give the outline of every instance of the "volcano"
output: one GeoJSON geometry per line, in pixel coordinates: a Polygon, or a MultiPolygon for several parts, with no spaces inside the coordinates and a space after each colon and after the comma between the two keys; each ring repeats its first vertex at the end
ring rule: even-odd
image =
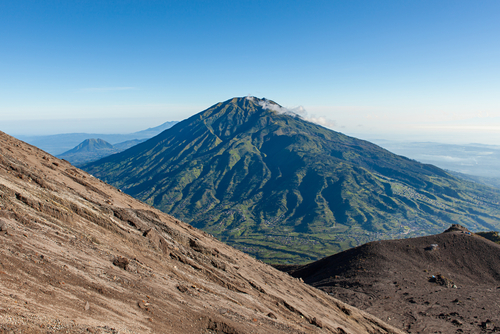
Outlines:
{"type": "Polygon", "coordinates": [[[438,168],[396,155],[372,143],[344,135],[308,121],[267,99],[244,97],[221,102],[179,123],[155,137],[128,150],[81,167],[86,171],[119,188],[126,193],[213,235],[229,244],[268,262],[279,263],[297,263],[311,261],[373,240],[415,236],[437,233],[451,223],[459,223],[473,230],[493,230],[500,227],[500,191],[460,180],[438,168]]]}

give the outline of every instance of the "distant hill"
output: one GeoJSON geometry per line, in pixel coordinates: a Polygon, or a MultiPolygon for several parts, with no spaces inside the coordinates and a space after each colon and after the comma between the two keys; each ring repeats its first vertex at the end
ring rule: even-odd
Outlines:
{"type": "Polygon", "coordinates": [[[375,315],[393,325],[410,333],[483,333],[498,332],[500,328],[500,313],[498,309],[500,302],[500,246],[476,235],[461,226],[453,226],[444,233],[417,238],[371,242],[303,266],[279,267],[295,277],[301,278],[307,283],[324,291],[345,302],[375,315]]]}
{"type": "Polygon", "coordinates": [[[74,148],[86,139],[99,138],[114,145],[120,143],[132,140],[139,140],[148,139],[158,134],[174,125],[177,121],[169,121],[158,126],[137,132],[128,134],[100,134],[78,133],[72,133],[52,135],[42,136],[18,136],[16,137],[53,155],[60,155],[74,148]]]}
{"type": "Polygon", "coordinates": [[[347,136],[302,119],[270,100],[247,97],[232,99],[215,105],[177,124],[159,135],[125,151],[82,167],[87,171],[121,189],[125,192],[214,235],[226,242],[259,258],[272,263],[293,263],[310,261],[374,240],[416,236],[437,233],[451,223],[461,223],[475,230],[492,230],[500,227],[500,191],[456,178],[439,168],[396,155],[372,143],[347,136]]]}
{"type": "Polygon", "coordinates": [[[90,138],[85,140],[74,148],[58,156],[58,158],[67,160],[71,163],[76,166],[98,160],[102,158],[122,151],[132,146],[141,141],[136,140],[132,141],[128,141],[124,143],[120,143],[115,146],[101,139],[90,138]]]}
{"type": "Polygon", "coordinates": [[[146,140],[146,139],[139,140],[137,139],[124,142],[113,145],[101,139],[90,138],[85,140],[74,148],[56,157],[66,160],[72,164],[78,166],[95,161],[113,154],[121,152],[146,140]]]}
{"type": "Polygon", "coordinates": [[[93,152],[105,150],[114,150],[114,146],[107,142],[101,139],[97,139],[91,138],[93,139],[87,139],[71,150],[66,152],[65,154],[77,153],[88,152],[93,152]]]}
{"type": "Polygon", "coordinates": [[[461,173],[449,170],[446,171],[459,178],[485,185],[491,187],[500,188],[500,177],[487,177],[474,175],[466,174],[461,173]]]}

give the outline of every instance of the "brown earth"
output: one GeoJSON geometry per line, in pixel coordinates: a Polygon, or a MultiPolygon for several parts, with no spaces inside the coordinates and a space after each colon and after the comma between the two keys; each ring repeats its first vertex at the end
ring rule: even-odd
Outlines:
{"type": "Polygon", "coordinates": [[[211,236],[132,198],[64,161],[0,132],[0,333],[333,333],[401,333],[397,329],[302,282],[218,241],[211,236]]]}
{"type": "Polygon", "coordinates": [[[349,304],[373,314],[389,323],[410,333],[487,333],[500,332],[500,246],[473,233],[458,225],[454,225],[443,234],[417,238],[372,242],[320,260],[304,266],[279,267],[295,277],[300,277],[306,282],[349,304]]]}

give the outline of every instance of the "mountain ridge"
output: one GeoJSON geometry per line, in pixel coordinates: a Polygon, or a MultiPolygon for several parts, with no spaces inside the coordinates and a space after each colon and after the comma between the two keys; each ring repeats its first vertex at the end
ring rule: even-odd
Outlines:
{"type": "Polygon", "coordinates": [[[128,134],[101,134],[79,133],[71,133],[40,136],[26,136],[28,135],[17,136],[17,138],[37,147],[51,154],[56,155],[62,154],[67,151],[72,149],[86,139],[95,138],[100,138],[112,144],[116,144],[130,140],[141,139],[147,139],[152,137],[167,129],[177,123],[177,121],[168,121],[158,126],[128,134]]]}

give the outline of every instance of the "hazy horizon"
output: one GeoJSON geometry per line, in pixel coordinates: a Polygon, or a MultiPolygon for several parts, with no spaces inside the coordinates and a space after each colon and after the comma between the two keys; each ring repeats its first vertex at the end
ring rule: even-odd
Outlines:
{"type": "MultiPolygon", "coordinates": [[[[105,134],[128,134],[148,129],[170,121],[180,121],[184,119],[166,119],[159,117],[153,118],[123,118],[93,119],[62,119],[11,121],[4,121],[0,130],[15,137],[43,136],[72,133],[105,134]]],[[[500,132],[489,132],[469,130],[457,132],[452,129],[433,131],[418,130],[410,131],[406,129],[399,131],[386,132],[376,129],[364,131],[358,127],[338,127],[321,124],[329,129],[340,132],[353,137],[376,142],[384,141],[407,142],[430,142],[462,145],[469,144],[500,145],[500,132]]]]}

